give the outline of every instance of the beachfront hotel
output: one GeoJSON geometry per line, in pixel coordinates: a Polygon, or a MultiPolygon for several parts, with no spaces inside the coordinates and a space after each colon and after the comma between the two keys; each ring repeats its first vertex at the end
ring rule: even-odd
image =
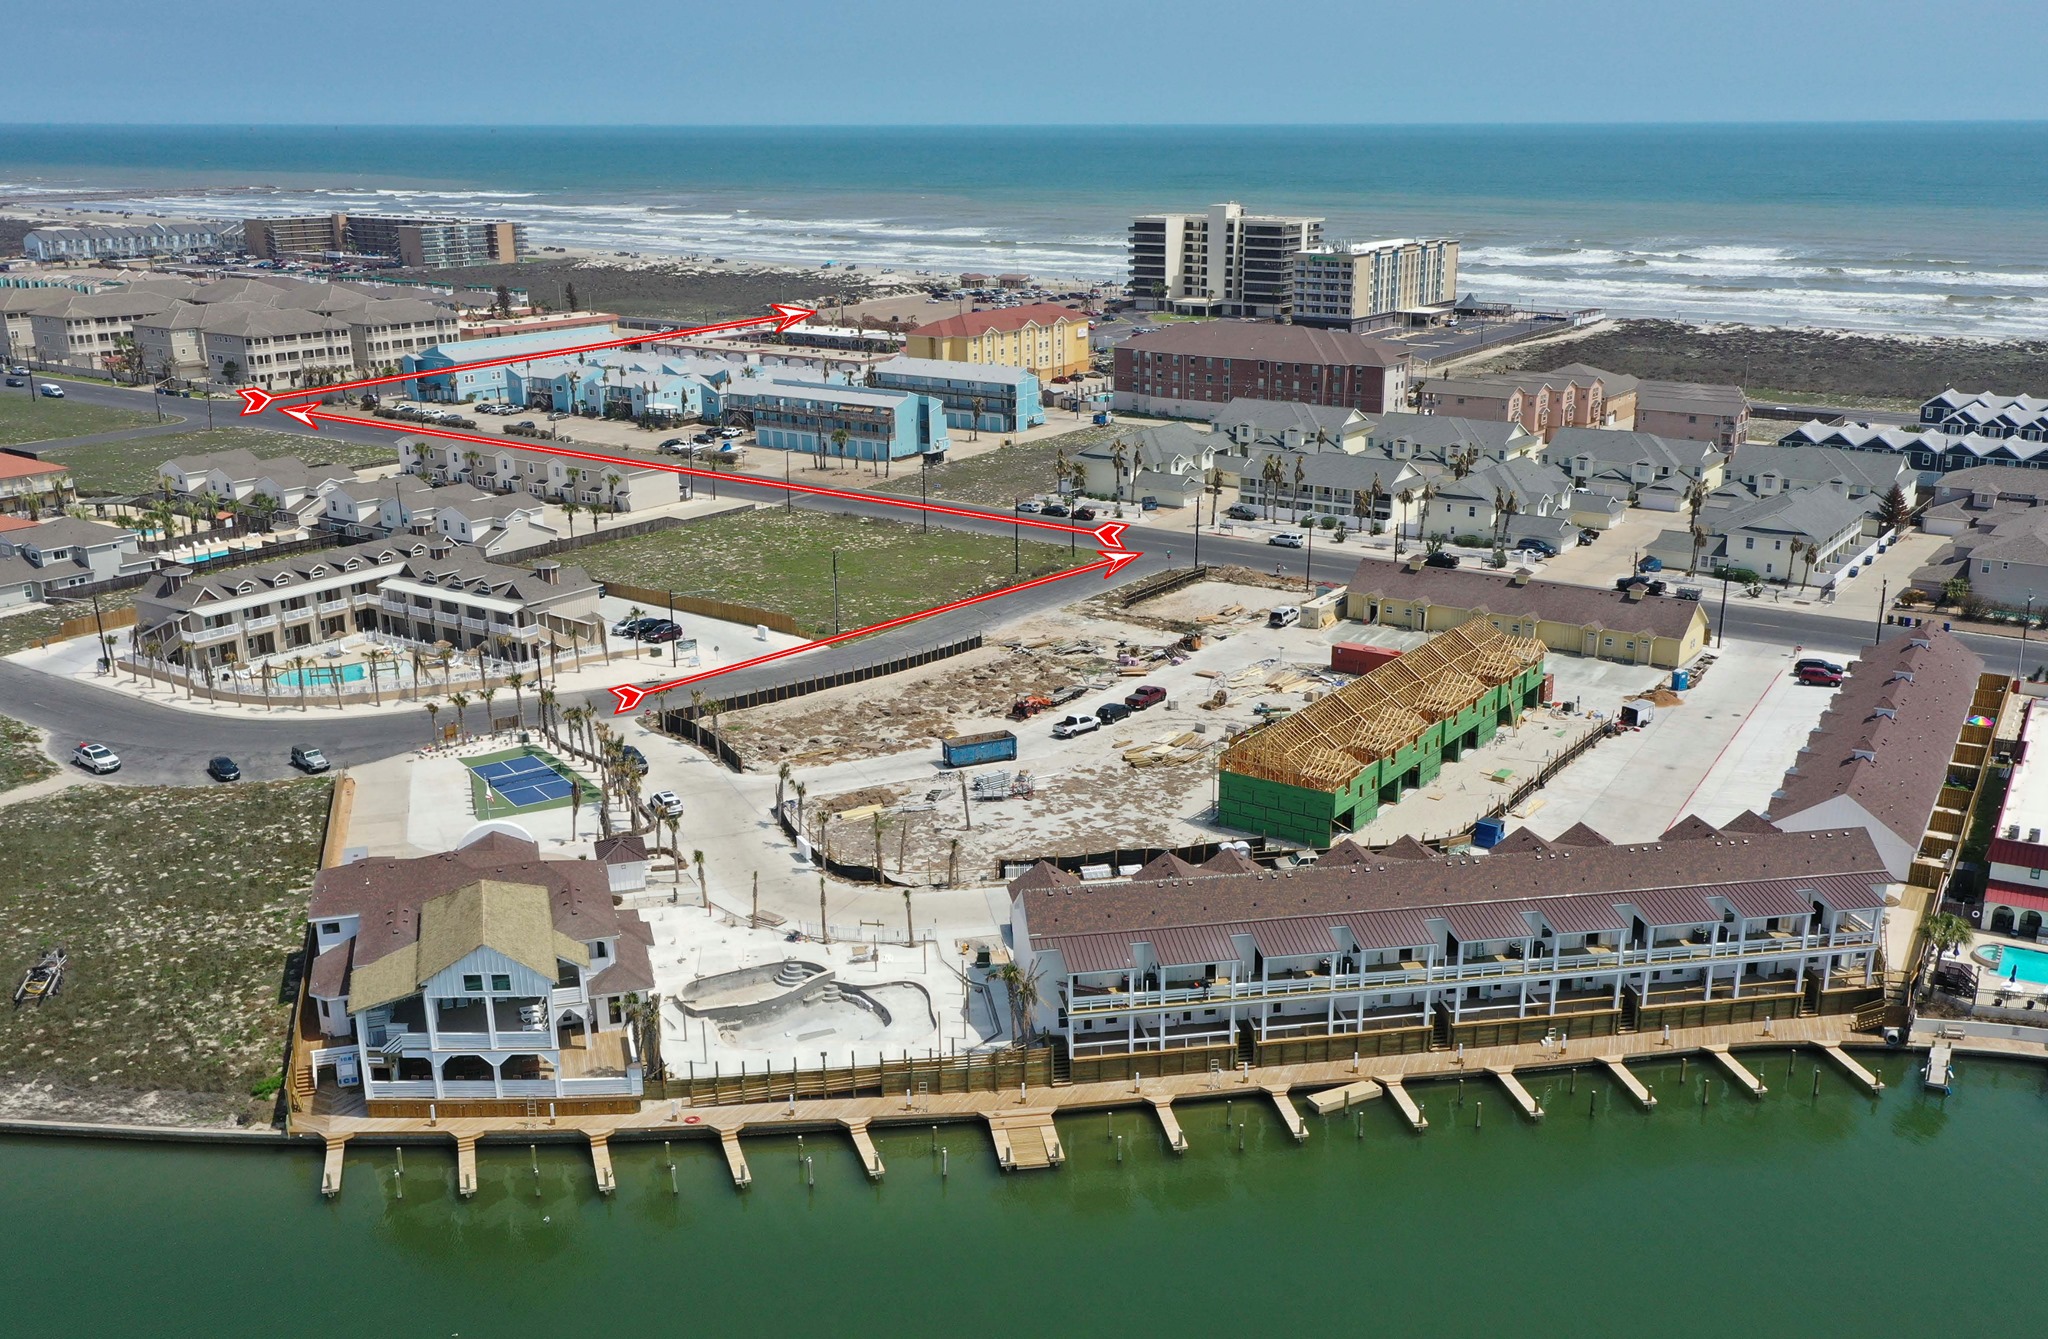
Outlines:
{"type": "Polygon", "coordinates": [[[1092,364],[1087,314],[1077,309],[1049,302],[958,314],[908,331],[903,352],[909,357],[955,363],[989,364],[1020,369],[1034,374],[1042,383],[1086,373],[1092,364]]]}
{"type": "Polygon", "coordinates": [[[644,884],[645,854],[634,838],[599,842],[596,860],[543,860],[535,840],[511,824],[488,824],[453,851],[419,858],[371,857],[322,870],[315,879],[308,913],[312,958],[293,1057],[295,1096],[313,1098],[324,1082],[328,1101],[358,1092],[370,1115],[425,1114],[426,1101],[475,1103],[474,1114],[530,1109],[539,1100],[566,1110],[636,1109],[645,1070],[629,1006],[655,986],[648,950],[653,935],[637,912],[615,907],[613,893],[644,884]]]}
{"type": "Polygon", "coordinates": [[[1522,829],[1489,852],[1443,856],[1409,839],[1376,853],[1342,842],[1311,868],[1266,871],[1232,850],[1199,867],[1164,854],[1123,882],[1087,884],[1043,861],[1011,882],[1011,926],[1022,969],[1037,980],[1036,1025],[1074,1056],[1207,1050],[1214,1069],[1355,1052],[1370,1055],[1537,1040],[1850,1011],[1881,997],[1880,927],[1891,873],[1861,828],[1784,833],[1752,814],[1719,829],[1690,817],[1654,842],[1617,846],[1582,824],[1549,841],[1522,829]]]}
{"type": "Polygon", "coordinates": [[[492,220],[346,214],[246,219],[243,226],[247,254],[263,259],[381,257],[412,268],[447,268],[515,262],[528,245],[525,224],[492,220]]]}
{"type": "Polygon", "coordinates": [[[1254,215],[1235,201],[1213,205],[1205,213],[1170,213],[1136,217],[1128,229],[1130,292],[1141,309],[1159,309],[1187,315],[1262,317],[1285,316],[1290,309],[1296,255],[1322,246],[1322,218],[1254,215]]]}
{"type": "Polygon", "coordinates": [[[1458,240],[1401,238],[1344,245],[1320,245],[1306,248],[1292,257],[1291,314],[1294,323],[1361,331],[1395,324],[1406,313],[1443,308],[1457,299],[1458,240]]]}
{"type": "Polygon", "coordinates": [[[1174,324],[1120,342],[1114,352],[1114,407],[1119,411],[1175,418],[1208,419],[1218,406],[1237,399],[1277,400],[1355,409],[1369,416],[1398,411],[1407,403],[1410,355],[1392,344],[1346,331],[1254,322],[1216,321],[1174,324]]]}

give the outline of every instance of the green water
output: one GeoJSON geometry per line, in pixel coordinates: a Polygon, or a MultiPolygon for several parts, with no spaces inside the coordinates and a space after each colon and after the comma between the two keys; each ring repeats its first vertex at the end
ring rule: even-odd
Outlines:
{"type": "Polygon", "coordinates": [[[390,1148],[350,1157],[342,1196],[323,1202],[313,1153],[51,1141],[0,1141],[0,1207],[11,1229],[0,1263],[0,1330],[23,1335],[555,1336],[572,1333],[849,1335],[1186,1334],[1324,1323],[1332,1334],[1643,1336],[2038,1332],[2044,1312],[2035,1281],[2048,1233],[2048,1071],[1970,1059],[1951,1098],[1923,1095],[1904,1055],[1885,1058],[1886,1094],[1866,1098],[1829,1071],[1812,1097],[1814,1058],[1779,1055],[1757,1065],[1773,1091],[1761,1102],[1736,1095],[1716,1076],[1709,1106],[1697,1102],[1702,1067],[1639,1067],[1663,1101],[1646,1115],[1604,1078],[1536,1076],[1550,1118],[1528,1125],[1489,1082],[1417,1088],[1434,1128],[1414,1137],[1383,1100],[1354,1117],[1309,1118],[1310,1142],[1295,1146],[1265,1103],[1235,1103],[1245,1151],[1220,1104],[1179,1107],[1192,1150],[1174,1158],[1149,1118],[1118,1112],[1122,1164],[1102,1113],[1061,1121],[1070,1163],[1056,1172],[1001,1175],[977,1126],[941,1126],[951,1177],[941,1180],[928,1129],[877,1133],[888,1176],[870,1185],[844,1136],[808,1136],[816,1186],[807,1188],[793,1137],[748,1139],[755,1187],[735,1194],[715,1143],[677,1143],[675,1195],[660,1144],[618,1147],[616,1196],[595,1195],[587,1155],[542,1146],[538,1199],[526,1148],[483,1147],[477,1197],[455,1197],[453,1155],[408,1150],[402,1202],[394,1194],[390,1148]]]}

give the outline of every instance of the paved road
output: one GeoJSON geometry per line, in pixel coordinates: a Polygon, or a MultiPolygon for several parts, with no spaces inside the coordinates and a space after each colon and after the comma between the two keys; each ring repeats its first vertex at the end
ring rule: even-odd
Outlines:
{"type": "MultiPolygon", "coordinates": [[[[62,439],[64,445],[122,440],[188,432],[205,428],[239,426],[297,435],[316,435],[313,430],[274,412],[257,418],[239,418],[240,400],[205,400],[170,397],[96,381],[62,379],[67,401],[148,412],[159,409],[168,420],[183,415],[184,422],[153,423],[110,432],[62,439]]],[[[329,424],[316,433],[321,438],[337,437],[355,443],[395,449],[396,436],[391,432],[329,424]]],[[[57,444],[53,442],[19,444],[24,451],[57,444]]],[[[4,394],[22,394],[18,389],[5,389],[4,394]]]]}

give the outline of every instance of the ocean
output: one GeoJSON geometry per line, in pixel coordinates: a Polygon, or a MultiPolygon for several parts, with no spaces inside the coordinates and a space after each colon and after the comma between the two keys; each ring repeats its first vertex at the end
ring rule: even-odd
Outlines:
{"type": "Polygon", "coordinates": [[[1444,234],[1464,240],[1460,288],[1489,299],[1635,316],[1993,338],[2048,337],[2048,123],[1572,127],[792,128],[0,127],[0,200],[192,216],[374,210],[503,216],[530,223],[534,242],[621,251],[947,273],[970,269],[1109,279],[1122,277],[1124,231],[1132,215],[1236,199],[1257,211],[1320,214],[1334,240],[1444,234]]]}

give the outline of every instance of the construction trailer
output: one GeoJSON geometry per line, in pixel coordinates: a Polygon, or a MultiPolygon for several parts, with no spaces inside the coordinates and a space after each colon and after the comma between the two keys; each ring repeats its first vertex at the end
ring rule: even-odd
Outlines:
{"type": "Polygon", "coordinates": [[[1217,820],[1221,825],[1320,848],[1375,819],[1381,806],[1397,802],[1403,792],[1433,782],[1443,764],[1487,743],[1542,698],[1546,647],[1536,639],[1503,632],[1475,620],[1452,629],[1317,700],[1305,708],[1238,739],[1219,759],[1217,820]]]}

